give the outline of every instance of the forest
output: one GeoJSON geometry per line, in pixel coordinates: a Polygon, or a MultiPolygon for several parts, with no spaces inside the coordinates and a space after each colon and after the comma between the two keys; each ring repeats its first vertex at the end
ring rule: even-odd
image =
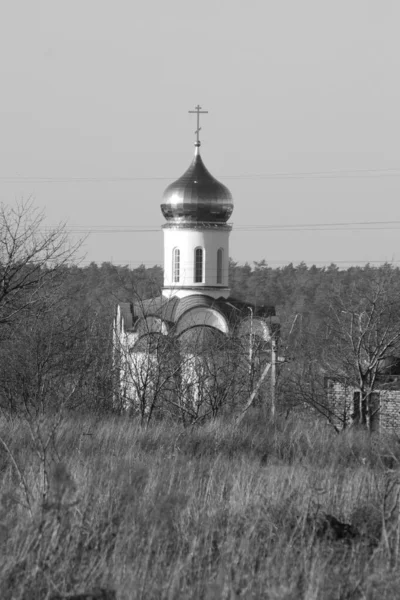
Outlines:
{"type": "MultiPolygon", "coordinates": [[[[243,598],[395,598],[400,593],[400,446],[397,431],[372,432],[370,399],[388,365],[393,365],[400,355],[400,268],[389,264],[347,268],[292,265],[272,269],[266,260],[243,265],[230,262],[231,296],[260,306],[274,306],[280,321],[276,414],[271,414],[268,395],[259,394],[252,406],[240,419],[223,405],[203,419],[179,419],[170,411],[160,411],[145,424],[133,413],[126,414],[115,405],[116,375],[113,360],[113,321],[117,303],[149,298],[161,292],[162,267],[131,269],[110,263],[79,265],[79,244],[72,243],[64,226],[44,228],[44,216],[29,202],[0,208],[0,595],[1,599],[30,599],[243,598]],[[363,405],[352,428],[326,402],[324,382],[327,376],[357,387],[363,405]]],[[[237,405],[240,412],[248,399],[249,389],[237,405]]]]}

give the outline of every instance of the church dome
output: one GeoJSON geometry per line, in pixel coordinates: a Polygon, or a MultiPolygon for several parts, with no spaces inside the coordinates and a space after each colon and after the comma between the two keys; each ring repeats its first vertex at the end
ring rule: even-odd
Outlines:
{"type": "Polygon", "coordinates": [[[214,178],[206,168],[201,158],[198,144],[193,161],[185,173],[176,181],[168,186],[164,192],[161,207],[162,213],[167,221],[180,222],[205,222],[226,223],[232,214],[233,208],[233,201],[232,196],[228,188],[214,178]]]}

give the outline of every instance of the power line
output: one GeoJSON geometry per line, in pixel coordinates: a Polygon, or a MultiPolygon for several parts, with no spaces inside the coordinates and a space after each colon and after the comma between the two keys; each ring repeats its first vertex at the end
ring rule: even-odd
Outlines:
{"type": "MultiPolygon", "coordinates": [[[[330,228],[287,228],[283,227],[279,229],[266,227],[254,229],[250,228],[240,227],[234,229],[235,232],[247,232],[260,233],[269,231],[270,232],[301,232],[334,231],[362,231],[399,230],[400,226],[398,227],[366,227],[346,228],[342,227],[330,228]]],[[[68,233],[83,234],[90,234],[95,233],[100,234],[113,233],[111,234],[132,233],[160,233],[162,228],[156,228],[151,230],[131,229],[125,229],[117,230],[119,229],[96,230],[91,229],[85,230],[67,230],[68,233]]]]}
{"type": "MultiPolygon", "coordinates": [[[[279,172],[265,173],[222,175],[217,175],[222,179],[253,180],[264,179],[287,179],[310,178],[316,179],[323,178],[331,179],[332,178],[360,178],[400,176],[400,167],[398,168],[376,168],[341,170],[313,171],[293,172],[279,172]]],[[[6,176],[0,177],[0,183],[119,183],[141,181],[173,181],[180,177],[179,176],[135,176],[79,177],[67,176],[63,177],[43,176],[34,177],[22,176],[6,176]]]]}
{"type": "MultiPolygon", "coordinates": [[[[386,221],[369,221],[318,223],[303,223],[280,225],[281,224],[263,225],[245,225],[234,227],[235,232],[295,231],[357,231],[380,230],[396,230],[400,229],[400,220],[390,220],[386,221]]],[[[159,233],[162,227],[141,226],[105,225],[73,225],[71,226],[66,226],[66,231],[70,233],[87,234],[95,233],[99,234],[108,233],[159,233]]],[[[50,230],[52,226],[40,228],[43,230],[50,230]]]]}

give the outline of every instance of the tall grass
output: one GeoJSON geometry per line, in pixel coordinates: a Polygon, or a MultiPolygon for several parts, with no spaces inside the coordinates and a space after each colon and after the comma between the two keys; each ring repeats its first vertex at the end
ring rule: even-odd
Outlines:
{"type": "Polygon", "coordinates": [[[45,599],[54,594],[72,594],[97,586],[115,590],[119,599],[195,599],[246,598],[295,599],[394,598],[400,596],[400,565],[390,560],[380,542],[385,472],[400,456],[400,446],[394,438],[373,438],[358,432],[337,435],[319,421],[312,422],[295,417],[268,422],[255,410],[238,428],[225,419],[187,430],[170,424],[158,424],[144,431],[134,421],[123,418],[66,417],[53,436],[49,457],[50,492],[43,502],[40,458],[24,421],[0,421],[0,435],[10,452],[0,449],[1,504],[0,513],[0,595],[1,599],[45,599]],[[321,516],[327,513],[354,526],[359,534],[352,540],[337,540],[320,527],[321,516]],[[33,515],[28,512],[22,477],[29,491],[33,515]]]}

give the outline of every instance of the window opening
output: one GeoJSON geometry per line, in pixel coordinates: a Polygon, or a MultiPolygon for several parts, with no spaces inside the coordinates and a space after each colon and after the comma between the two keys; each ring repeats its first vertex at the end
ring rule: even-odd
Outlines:
{"type": "Polygon", "coordinates": [[[180,280],[180,250],[176,247],[173,251],[173,282],[179,282],[180,280]]]}
{"type": "Polygon", "coordinates": [[[195,253],[195,282],[200,284],[203,280],[203,249],[201,248],[196,248],[195,253]]]}
{"type": "Polygon", "coordinates": [[[217,252],[217,284],[222,284],[222,272],[223,254],[223,250],[221,247],[217,252]]]}

